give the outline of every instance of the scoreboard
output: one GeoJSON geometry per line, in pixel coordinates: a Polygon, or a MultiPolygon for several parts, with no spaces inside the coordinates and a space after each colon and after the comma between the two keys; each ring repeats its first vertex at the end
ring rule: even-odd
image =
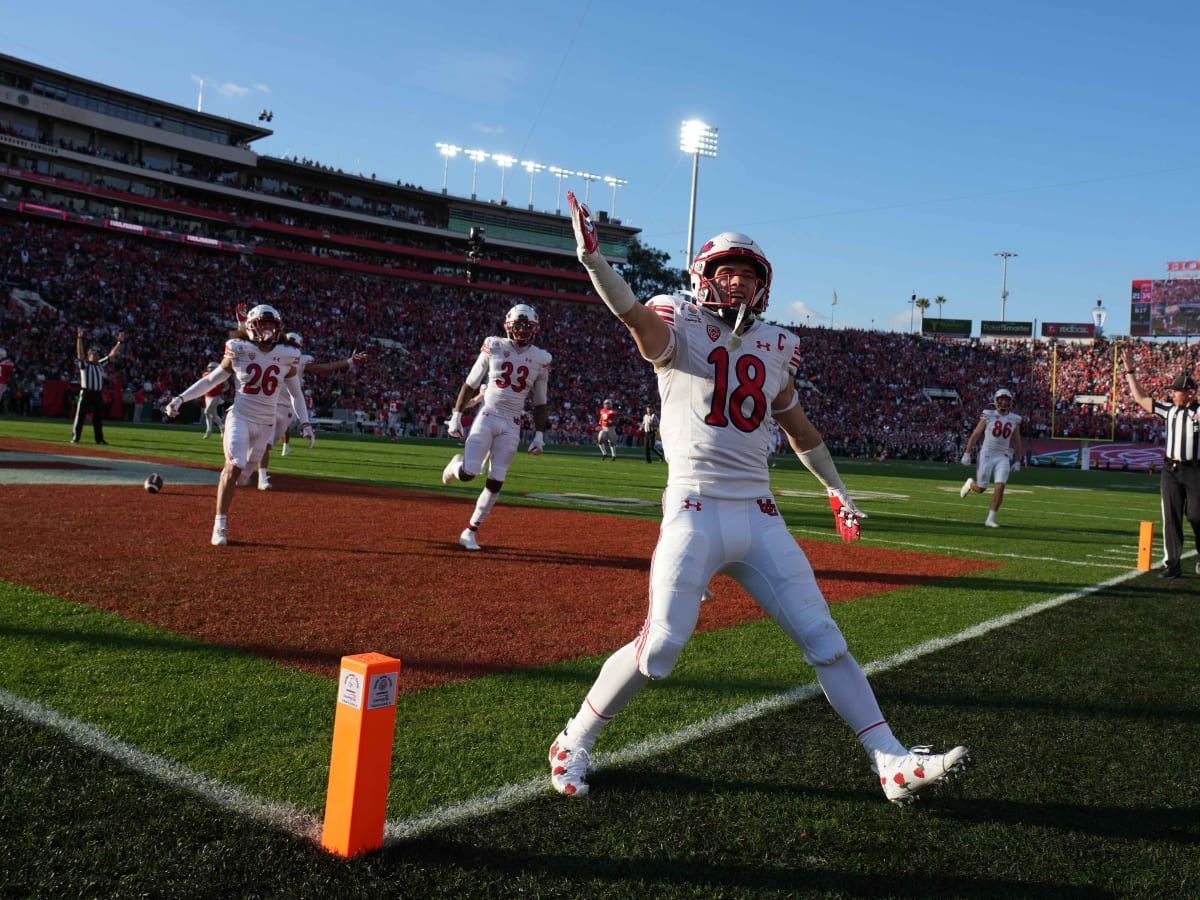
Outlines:
{"type": "Polygon", "coordinates": [[[1133,280],[1131,286],[1130,334],[1136,337],[1200,335],[1200,277],[1157,280],[1133,280]]]}

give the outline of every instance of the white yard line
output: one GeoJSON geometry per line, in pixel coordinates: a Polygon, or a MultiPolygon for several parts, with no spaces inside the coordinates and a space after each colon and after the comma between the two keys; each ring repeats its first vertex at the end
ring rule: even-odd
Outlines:
{"type": "Polygon", "coordinates": [[[61,714],[47,707],[0,689],[0,708],[37,725],[57,731],[77,745],[109,757],[135,772],[155,779],[171,787],[181,789],[247,818],[282,829],[295,835],[316,840],[320,835],[321,821],[315,816],[289,804],[265,800],[160,756],[143,751],[120,740],[89,724],[61,714]]]}
{"type": "MultiPolygon", "coordinates": [[[[286,803],[265,800],[158,755],[144,752],[92,726],[0,689],[0,708],[38,725],[60,732],[75,744],[110,757],[131,770],[197,796],[220,807],[314,842],[319,840],[322,818],[286,803]]],[[[640,762],[787,707],[822,696],[819,684],[805,684],[695,723],[677,731],[641,741],[610,754],[595,756],[597,769],[640,762]]],[[[389,820],[385,826],[384,844],[391,844],[516,806],[537,798],[551,791],[547,775],[508,785],[457,804],[434,808],[418,816],[389,820]]],[[[887,671],[930,654],[1008,626],[1027,617],[1128,581],[1144,573],[1127,569],[1117,576],[978,624],[948,636],[933,639],[862,667],[869,676],[887,671]]]]}

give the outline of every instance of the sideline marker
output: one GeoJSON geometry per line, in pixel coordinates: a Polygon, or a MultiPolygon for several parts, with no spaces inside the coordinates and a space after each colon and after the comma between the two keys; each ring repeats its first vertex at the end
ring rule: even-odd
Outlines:
{"type": "Polygon", "coordinates": [[[1140,526],[1137,567],[1140,571],[1150,571],[1152,567],[1153,540],[1154,526],[1153,521],[1141,521],[1140,526]]]}
{"type": "Polygon", "coordinates": [[[321,847],[344,858],[382,847],[395,726],[397,693],[400,661],[382,654],[371,652],[343,657],[341,661],[325,814],[321,847]]]}

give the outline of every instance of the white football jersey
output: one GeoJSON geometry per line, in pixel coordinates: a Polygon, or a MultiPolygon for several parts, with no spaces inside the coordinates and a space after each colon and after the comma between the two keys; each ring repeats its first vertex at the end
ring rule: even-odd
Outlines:
{"type": "Polygon", "coordinates": [[[506,338],[493,336],[485,339],[480,354],[467,377],[467,384],[476,389],[486,382],[481,409],[507,417],[519,417],[523,414],[526,398],[530,398],[534,406],[544,405],[547,401],[548,378],[552,357],[550,353],[533,345],[522,348],[518,347],[506,338]]]}
{"type": "Polygon", "coordinates": [[[739,339],[720,317],[707,313],[686,297],[661,295],[646,304],[674,330],[676,346],[672,360],[657,372],[661,402],[660,432],[669,469],[668,486],[685,486],[693,493],[723,499],[751,499],[769,494],[770,403],[794,378],[799,366],[799,338],[787,330],[756,320],[739,339]]]}
{"type": "Polygon", "coordinates": [[[985,409],[981,414],[981,419],[986,422],[980,452],[981,456],[1002,455],[1009,456],[1012,437],[1018,430],[1023,417],[1013,412],[1002,414],[994,409],[985,409]]]}
{"type": "Polygon", "coordinates": [[[277,402],[280,395],[289,397],[284,380],[294,369],[300,356],[299,349],[283,344],[278,344],[266,351],[261,350],[258,345],[248,340],[232,338],[226,342],[224,357],[232,361],[236,392],[234,407],[239,416],[248,421],[271,426],[275,420],[277,402]]]}

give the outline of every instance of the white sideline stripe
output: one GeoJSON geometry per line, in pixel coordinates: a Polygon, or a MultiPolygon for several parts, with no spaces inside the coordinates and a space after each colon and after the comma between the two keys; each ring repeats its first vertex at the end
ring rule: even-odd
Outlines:
{"type": "MultiPolygon", "coordinates": [[[[797,686],[787,691],[757,700],[729,712],[707,718],[673,732],[633,744],[611,754],[595,755],[593,770],[639,762],[668,752],[686,744],[744,724],[762,716],[823,695],[818,683],[797,686]]],[[[388,821],[385,826],[385,845],[416,837],[428,831],[450,826],[476,817],[501,811],[552,792],[547,775],[518,784],[508,785],[498,790],[462,803],[435,809],[414,818],[388,821]]],[[[1144,574],[1135,568],[1105,581],[1049,599],[970,627],[952,635],[932,639],[880,660],[864,665],[863,670],[868,676],[887,671],[928,655],[1010,625],[1025,618],[1087,596],[1144,574]]]]}
{"type": "Polygon", "coordinates": [[[0,689],[0,708],[37,725],[55,730],[77,745],[109,757],[136,773],[151,777],[173,788],[179,788],[234,813],[304,838],[319,840],[322,822],[312,814],[286,803],[264,800],[170,760],[138,749],[85,722],[63,715],[38,703],[0,689]]]}
{"type": "MultiPolygon", "coordinates": [[[[313,842],[319,841],[323,823],[320,817],[287,803],[267,801],[160,756],[137,749],[95,727],[0,689],[0,708],[33,723],[59,732],[76,744],[109,757],[133,771],[192,794],[215,805],[313,842]]],[[[614,753],[594,756],[596,769],[640,762],[823,694],[818,683],[799,686],[700,721],[673,732],[632,744],[614,753]]],[[[418,816],[385,822],[384,845],[390,845],[475,818],[509,809],[553,791],[545,775],[516,784],[511,784],[463,802],[436,808],[418,816]]],[[[888,657],[862,666],[867,676],[883,672],[1014,623],[1025,618],[1116,585],[1145,573],[1135,569],[1091,586],[1064,594],[973,626],[946,637],[935,638],[888,657]]]]}
{"type": "MultiPolygon", "coordinates": [[[[883,539],[871,536],[871,545],[885,545],[902,547],[921,552],[943,552],[960,557],[969,554],[977,556],[1051,562],[1063,565],[1068,565],[1126,570],[1129,565],[1116,562],[1108,563],[1098,563],[1048,556],[1034,556],[1024,553],[1000,552],[974,548],[966,549],[959,547],[937,545],[918,542],[883,539]]],[[[828,536],[829,532],[824,529],[798,528],[789,528],[795,534],[828,536]]]]}

